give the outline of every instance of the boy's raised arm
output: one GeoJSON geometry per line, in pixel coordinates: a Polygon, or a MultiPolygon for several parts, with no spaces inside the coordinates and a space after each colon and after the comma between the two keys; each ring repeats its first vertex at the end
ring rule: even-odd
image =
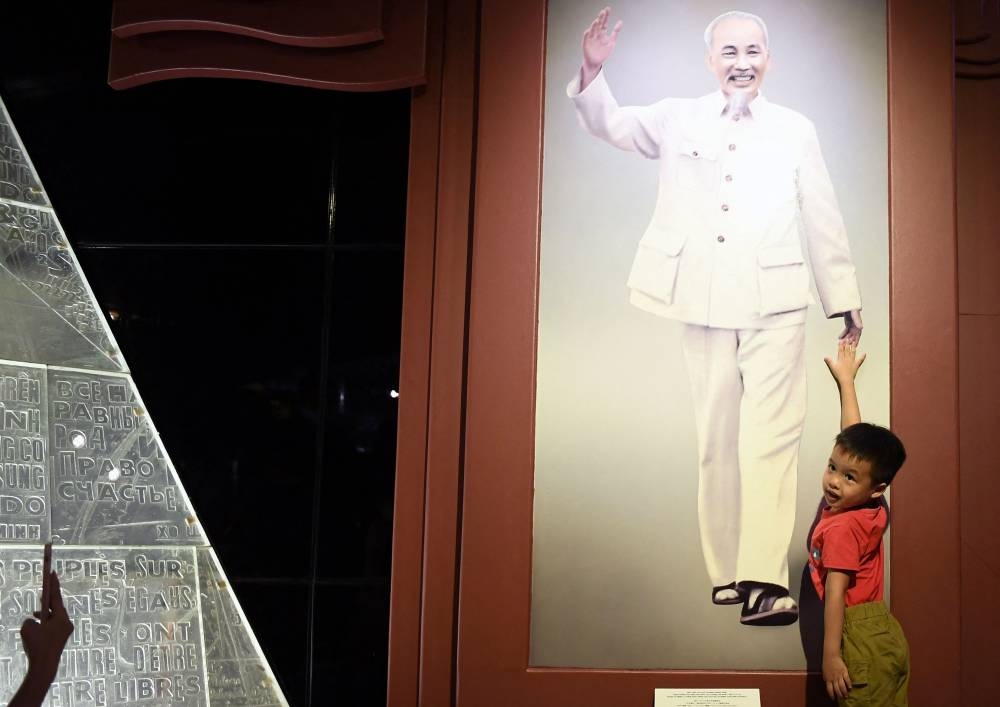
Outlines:
{"type": "Polygon", "coordinates": [[[827,356],[824,360],[837,384],[841,403],[841,430],[851,425],[861,422],[861,418],[855,383],[855,378],[860,367],[866,358],[866,353],[856,357],[856,346],[848,340],[841,340],[838,345],[836,361],[827,356]]]}

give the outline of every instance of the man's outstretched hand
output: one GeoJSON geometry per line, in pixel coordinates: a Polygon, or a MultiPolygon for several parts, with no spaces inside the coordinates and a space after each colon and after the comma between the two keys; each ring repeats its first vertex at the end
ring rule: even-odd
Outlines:
{"type": "Polygon", "coordinates": [[[857,347],[861,337],[863,326],[860,309],[847,312],[843,314],[845,327],[839,336],[839,340],[852,344],[857,347]]]}
{"type": "Polygon", "coordinates": [[[596,76],[604,63],[610,56],[615,46],[618,34],[623,23],[619,20],[608,34],[608,24],[610,13],[610,7],[605,7],[598,15],[583,34],[582,48],[583,52],[583,63],[581,69],[581,83],[580,90],[584,90],[596,76]]]}

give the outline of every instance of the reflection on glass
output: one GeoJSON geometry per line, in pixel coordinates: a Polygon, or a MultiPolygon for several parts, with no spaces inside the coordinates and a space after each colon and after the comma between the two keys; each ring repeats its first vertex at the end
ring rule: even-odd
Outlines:
{"type": "Polygon", "coordinates": [[[8,202],[0,198],[0,358],[102,370],[122,371],[125,367],[113,338],[97,308],[94,299],[54,214],[50,209],[8,202]]]}
{"type": "Polygon", "coordinates": [[[50,205],[47,196],[44,192],[14,127],[4,106],[0,102],[0,196],[3,200],[33,204],[50,205]]]}
{"type": "Polygon", "coordinates": [[[0,703],[15,692],[27,668],[17,628],[37,607],[42,571],[42,544],[52,538],[54,563],[74,626],[48,704],[82,707],[139,703],[152,706],[176,704],[263,707],[287,705],[199,523],[107,326],[6,112],[0,104],[0,613],[0,703]]]}
{"type": "Polygon", "coordinates": [[[202,619],[204,624],[206,666],[209,677],[212,704],[236,707],[251,705],[258,707],[270,707],[284,704],[271,672],[252,633],[242,629],[247,625],[245,615],[240,607],[212,549],[208,547],[197,548],[197,556],[202,619]]]}

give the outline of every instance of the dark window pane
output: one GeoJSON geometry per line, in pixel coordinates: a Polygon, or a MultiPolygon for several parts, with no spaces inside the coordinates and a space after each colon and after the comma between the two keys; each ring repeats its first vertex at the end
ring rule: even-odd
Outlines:
{"type": "MultiPolygon", "coordinates": [[[[395,458],[396,416],[394,408],[365,396],[364,384],[358,385],[360,376],[355,372],[346,376],[343,385],[350,392],[355,385],[363,390],[352,390],[347,412],[332,415],[327,430],[325,473],[322,482],[323,524],[321,530],[318,571],[322,578],[388,578],[390,569],[395,458]]],[[[370,386],[384,397],[388,397],[380,387],[370,386]]],[[[367,376],[372,371],[361,371],[367,376]]]]}
{"type": "Polygon", "coordinates": [[[338,246],[360,244],[369,246],[379,244],[402,245],[405,228],[405,219],[410,92],[405,90],[379,94],[353,94],[341,96],[338,103],[337,126],[340,136],[337,158],[337,210],[335,240],[338,246]]]}
{"type": "Polygon", "coordinates": [[[397,401],[391,394],[398,389],[402,269],[402,252],[337,252],[334,262],[334,309],[329,378],[322,504],[324,521],[319,549],[320,577],[388,578],[391,544],[397,401]]]}
{"type": "Polygon", "coordinates": [[[400,348],[400,335],[402,298],[403,251],[351,252],[338,252],[334,255],[334,305],[331,353],[335,362],[352,362],[369,358],[398,357],[400,348]]]}
{"type": "MultiPolygon", "coordinates": [[[[271,668],[290,705],[304,705],[306,698],[308,655],[307,635],[308,619],[308,586],[304,584],[265,584],[241,582],[234,582],[233,586],[236,597],[239,602],[271,668]]],[[[325,701],[313,699],[313,705],[325,705],[325,701]]]]}
{"type": "Polygon", "coordinates": [[[354,588],[350,587],[322,586],[318,588],[315,624],[317,633],[315,641],[313,684],[313,704],[350,707],[380,707],[385,705],[388,653],[388,623],[389,593],[387,588],[381,587],[354,588]]]}
{"type": "MultiPolygon", "coordinates": [[[[264,82],[182,78],[115,92],[106,84],[108,18],[95,47],[75,39],[69,42],[74,58],[56,64],[24,62],[12,47],[0,53],[0,59],[12,55],[13,63],[3,63],[3,95],[45,188],[73,243],[180,243],[323,244],[328,240],[329,193],[334,155],[334,96],[329,92],[264,82]]],[[[66,29],[60,22],[46,27],[57,34],[66,29]]],[[[46,36],[46,45],[58,45],[59,40],[46,36]]],[[[5,41],[19,32],[4,32],[5,41]]]]}
{"type": "Polygon", "coordinates": [[[70,3],[41,0],[7,8],[0,54],[0,91],[103,310],[117,313],[111,325],[155,425],[290,704],[306,704],[308,675],[313,667],[312,705],[384,705],[397,401],[389,395],[398,385],[410,92],[344,93],[248,81],[182,78],[116,92],[106,85],[112,2],[70,3]],[[318,547],[312,547],[316,472],[322,474],[318,547]],[[314,623],[310,626],[309,581],[313,565],[320,580],[314,623]],[[336,179],[335,233],[329,231],[330,179],[336,179]],[[333,255],[332,292],[324,291],[324,266],[333,255]],[[308,652],[308,633],[315,630],[314,655],[308,652]]]}
{"type": "Polygon", "coordinates": [[[104,311],[114,310],[111,326],[155,424],[225,570],[231,576],[306,576],[309,565],[309,544],[316,447],[323,279],[323,258],[307,252],[81,250],[79,257],[104,311]]]}

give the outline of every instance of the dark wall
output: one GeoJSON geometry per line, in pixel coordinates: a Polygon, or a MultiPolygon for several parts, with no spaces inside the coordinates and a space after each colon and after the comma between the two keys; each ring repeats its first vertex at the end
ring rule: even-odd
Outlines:
{"type": "Polygon", "coordinates": [[[390,395],[398,378],[409,93],[341,94],[250,81],[176,80],[116,93],[106,85],[111,3],[37,2],[1,12],[0,91],[132,372],[137,387],[291,705],[384,705],[396,402],[390,395]]]}

